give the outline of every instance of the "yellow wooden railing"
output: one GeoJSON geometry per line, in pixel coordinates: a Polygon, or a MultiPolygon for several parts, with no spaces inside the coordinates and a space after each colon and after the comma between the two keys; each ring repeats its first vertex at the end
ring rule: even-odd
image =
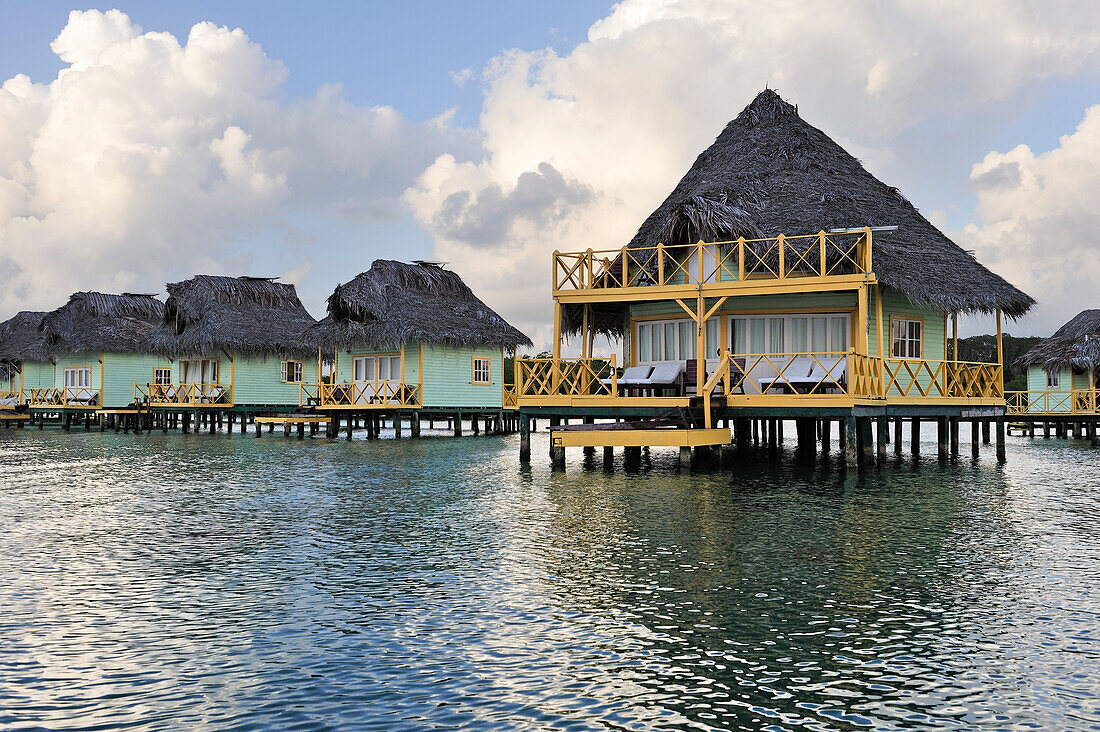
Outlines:
{"type": "Polygon", "coordinates": [[[100,390],[84,387],[69,387],[59,388],[51,387],[49,388],[34,388],[24,390],[23,394],[27,404],[34,407],[66,406],[71,407],[100,407],[100,390]]]}
{"type": "Polygon", "coordinates": [[[198,407],[232,406],[232,390],[228,385],[193,383],[159,384],[148,383],[144,384],[135,384],[134,403],[157,407],[173,407],[177,406],[198,407]]]}
{"type": "Polygon", "coordinates": [[[553,253],[553,282],[555,291],[727,283],[748,280],[784,280],[796,278],[865,274],[872,272],[870,228],[855,232],[786,236],[764,239],[742,239],[681,245],[663,245],[553,253]]]}
{"type": "Polygon", "coordinates": [[[1003,370],[999,364],[919,360],[897,360],[887,359],[882,361],[884,369],[885,390],[882,394],[887,397],[930,398],[987,398],[998,399],[1004,397],[1001,375],[1003,370]]]}
{"type": "Polygon", "coordinates": [[[518,386],[515,384],[504,384],[502,388],[502,407],[505,409],[516,409],[518,406],[518,386]]]}
{"type": "MultiPolygon", "coordinates": [[[[716,364],[708,362],[708,379],[700,393],[706,403],[714,396],[727,397],[727,403],[749,406],[788,403],[791,397],[824,403],[828,400],[887,399],[954,401],[979,399],[997,401],[1004,398],[1000,365],[949,361],[892,361],[850,351],[829,353],[744,354],[725,353],[716,364]]],[[[613,358],[605,360],[585,358],[560,359],[557,363],[551,358],[521,358],[516,361],[518,403],[529,397],[628,397],[643,385],[627,389],[620,385],[613,358]]]]}
{"type": "Polygon", "coordinates": [[[23,399],[21,391],[3,390],[5,391],[0,391],[0,409],[12,408],[22,403],[23,399]]]}
{"type": "Polygon", "coordinates": [[[1100,391],[1093,389],[1082,390],[1039,390],[1006,392],[1007,415],[1078,414],[1094,415],[1100,413],[1100,391]]]}
{"type": "Polygon", "coordinates": [[[516,358],[517,396],[583,395],[588,396],[618,396],[618,389],[615,356],[605,360],[580,358],[559,359],[556,368],[554,358],[516,358]]]}
{"type": "Polygon", "coordinates": [[[397,408],[418,408],[422,406],[422,385],[418,383],[405,383],[398,381],[381,381],[377,382],[343,382],[315,385],[301,384],[299,401],[300,405],[322,408],[330,407],[397,408]]]}

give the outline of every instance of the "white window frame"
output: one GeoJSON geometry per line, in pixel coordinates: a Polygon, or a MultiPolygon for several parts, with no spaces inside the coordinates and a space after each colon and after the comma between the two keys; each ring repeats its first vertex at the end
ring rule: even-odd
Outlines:
{"type": "Polygon", "coordinates": [[[483,357],[472,357],[472,374],[471,383],[474,385],[491,385],[491,358],[483,357]],[[478,377],[483,375],[483,379],[478,377]]]}
{"type": "Polygon", "coordinates": [[[1047,371],[1046,375],[1047,390],[1060,389],[1060,371],[1056,371],[1052,373],[1047,371]]]}
{"type": "Polygon", "coordinates": [[[396,383],[401,383],[401,354],[362,354],[353,357],[352,370],[352,383],[381,383],[385,382],[396,383]],[[363,364],[363,378],[359,378],[359,363],[363,364]]]}
{"type": "MultiPolygon", "coordinates": [[[[639,320],[635,323],[633,344],[635,362],[639,364],[649,364],[670,361],[684,361],[696,358],[697,340],[694,321],[690,319],[670,319],[639,320]],[[680,330],[683,325],[687,325],[689,332],[687,354],[680,347],[680,330]],[[661,358],[653,359],[654,332],[662,333],[659,339],[661,344],[661,358]],[[641,353],[642,329],[648,329],[649,354],[641,353]],[[674,338],[671,348],[667,347],[667,342],[664,336],[667,325],[672,325],[674,338]]],[[[718,354],[721,317],[715,316],[707,321],[706,345],[708,349],[707,358],[715,358],[718,354]]]]}
{"type": "Polygon", "coordinates": [[[172,371],[171,367],[154,367],[154,384],[160,386],[172,384],[172,371]],[[161,379],[161,375],[166,372],[167,377],[165,381],[161,379]]]}
{"type": "Polygon", "coordinates": [[[924,320],[915,318],[899,318],[895,317],[891,319],[890,334],[890,360],[905,361],[916,361],[923,360],[924,327],[924,320]],[[915,323],[918,329],[918,336],[913,338],[912,327],[915,323]],[[902,326],[900,333],[898,326],[902,326]]]}
{"type": "Polygon", "coordinates": [[[296,360],[287,360],[282,362],[282,379],[284,383],[301,384],[304,379],[304,362],[296,360]]]}
{"type": "Polygon", "coordinates": [[[745,313],[728,314],[729,351],[735,355],[743,355],[809,353],[845,353],[849,351],[851,318],[851,312],[835,312],[745,313]],[[825,348],[819,349],[814,347],[814,328],[815,320],[823,321],[825,330],[825,348]],[[764,347],[761,351],[752,347],[752,331],[755,323],[763,328],[764,347]],[[805,340],[803,344],[795,343],[795,321],[806,319],[805,340]],[[775,327],[779,322],[782,329],[782,345],[777,347],[773,342],[775,327]],[[742,323],[745,330],[744,348],[738,343],[737,323],[742,323]],[[839,339],[834,327],[842,322],[839,339]]]}

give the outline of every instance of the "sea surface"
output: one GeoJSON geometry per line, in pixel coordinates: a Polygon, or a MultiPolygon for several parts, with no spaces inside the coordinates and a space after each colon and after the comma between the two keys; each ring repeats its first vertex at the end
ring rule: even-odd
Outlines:
{"type": "Polygon", "coordinates": [[[611,730],[1100,729],[1100,451],[1077,442],[1009,437],[1007,465],[997,465],[991,446],[974,462],[964,438],[963,457],[947,464],[905,456],[859,475],[840,472],[830,460],[798,461],[790,452],[745,451],[731,468],[680,475],[676,450],[654,450],[637,465],[624,465],[620,453],[612,470],[576,451],[563,474],[550,472],[545,431],[533,435],[533,466],[520,468],[517,436],[336,441],[232,435],[128,434],[0,429],[0,729],[526,729],[611,730]]]}

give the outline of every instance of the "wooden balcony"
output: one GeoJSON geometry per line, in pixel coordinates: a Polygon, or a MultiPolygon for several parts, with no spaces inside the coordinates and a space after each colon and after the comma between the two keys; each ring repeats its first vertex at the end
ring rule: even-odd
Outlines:
{"type": "Polygon", "coordinates": [[[776,237],[770,239],[700,242],[694,244],[594,250],[553,254],[553,296],[561,301],[609,302],[697,296],[701,287],[705,297],[741,294],[770,294],[782,292],[814,292],[849,289],[875,282],[872,267],[872,231],[867,228],[857,231],[776,237]]]}
{"type": "Polygon", "coordinates": [[[42,408],[46,407],[99,409],[101,405],[100,390],[87,387],[67,387],[63,388],[47,388],[27,389],[22,392],[27,405],[31,407],[42,408]]]}
{"type": "Polygon", "coordinates": [[[1082,390],[1048,390],[1014,391],[1006,393],[1007,416],[1064,416],[1071,415],[1094,416],[1100,415],[1100,390],[1094,389],[1082,390]]]}
{"type": "Polygon", "coordinates": [[[134,403],[157,408],[187,407],[192,408],[227,407],[233,406],[233,392],[232,385],[195,383],[157,384],[148,383],[144,384],[135,384],[134,403]]]}
{"type": "Polygon", "coordinates": [[[622,384],[614,359],[517,359],[518,403],[520,407],[568,406],[573,407],[689,407],[693,396],[701,395],[705,407],[718,400],[727,407],[824,407],[847,408],[858,405],[905,405],[1004,406],[1001,365],[947,361],[900,361],[872,357],[851,351],[842,353],[728,354],[707,363],[707,379],[702,389],[692,390],[682,384],[622,384]]]}
{"type": "Polygon", "coordinates": [[[417,409],[422,407],[422,383],[405,383],[397,381],[379,381],[377,382],[340,382],[331,384],[301,385],[299,403],[302,406],[326,409],[368,410],[373,409],[417,409]]]}

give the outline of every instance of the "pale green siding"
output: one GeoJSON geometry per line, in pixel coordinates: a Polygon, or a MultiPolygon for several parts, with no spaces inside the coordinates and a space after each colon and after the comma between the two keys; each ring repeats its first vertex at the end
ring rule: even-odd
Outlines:
{"type": "Polygon", "coordinates": [[[1028,411],[1037,413],[1046,412],[1067,412],[1071,410],[1071,385],[1074,380],[1070,369],[1062,369],[1059,373],[1059,383],[1057,387],[1048,387],[1047,372],[1039,366],[1034,365],[1029,367],[1027,373],[1028,411]]]}
{"type": "Polygon", "coordinates": [[[129,354],[89,352],[77,352],[56,357],[52,377],[52,386],[61,389],[65,384],[65,369],[87,367],[89,371],[90,383],[89,389],[100,392],[99,405],[105,408],[122,408],[134,403],[134,384],[139,381],[144,382],[152,379],[152,369],[159,359],[155,356],[129,354]]]}
{"type": "MultiPolygon", "coordinates": [[[[500,408],[502,403],[503,356],[500,347],[457,348],[423,345],[423,382],[422,403],[425,408],[443,407],[500,408]],[[473,358],[486,358],[490,360],[490,384],[473,384],[473,358]]],[[[377,348],[358,348],[338,353],[336,381],[352,382],[354,357],[400,354],[400,346],[377,348]]],[[[407,344],[405,348],[404,369],[404,383],[414,384],[420,380],[420,344],[407,344]]]]}
{"type": "MultiPolygon", "coordinates": [[[[300,389],[298,383],[283,383],[283,359],[275,356],[265,358],[259,357],[249,358],[239,357],[234,359],[233,371],[234,375],[233,392],[234,403],[240,405],[295,405],[299,403],[300,389]]],[[[303,379],[304,383],[314,383],[316,379],[316,360],[300,359],[290,359],[302,362],[303,379]]],[[[230,371],[224,371],[222,375],[223,382],[228,383],[230,371]]]]}
{"type": "Polygon", "coordinates": [[[25,390],[39,388],[49,388],[53,386],[54,382],[54,365],[49,362],[28,361],[23,363],[22,380],[22,388],[25,390]]]}

